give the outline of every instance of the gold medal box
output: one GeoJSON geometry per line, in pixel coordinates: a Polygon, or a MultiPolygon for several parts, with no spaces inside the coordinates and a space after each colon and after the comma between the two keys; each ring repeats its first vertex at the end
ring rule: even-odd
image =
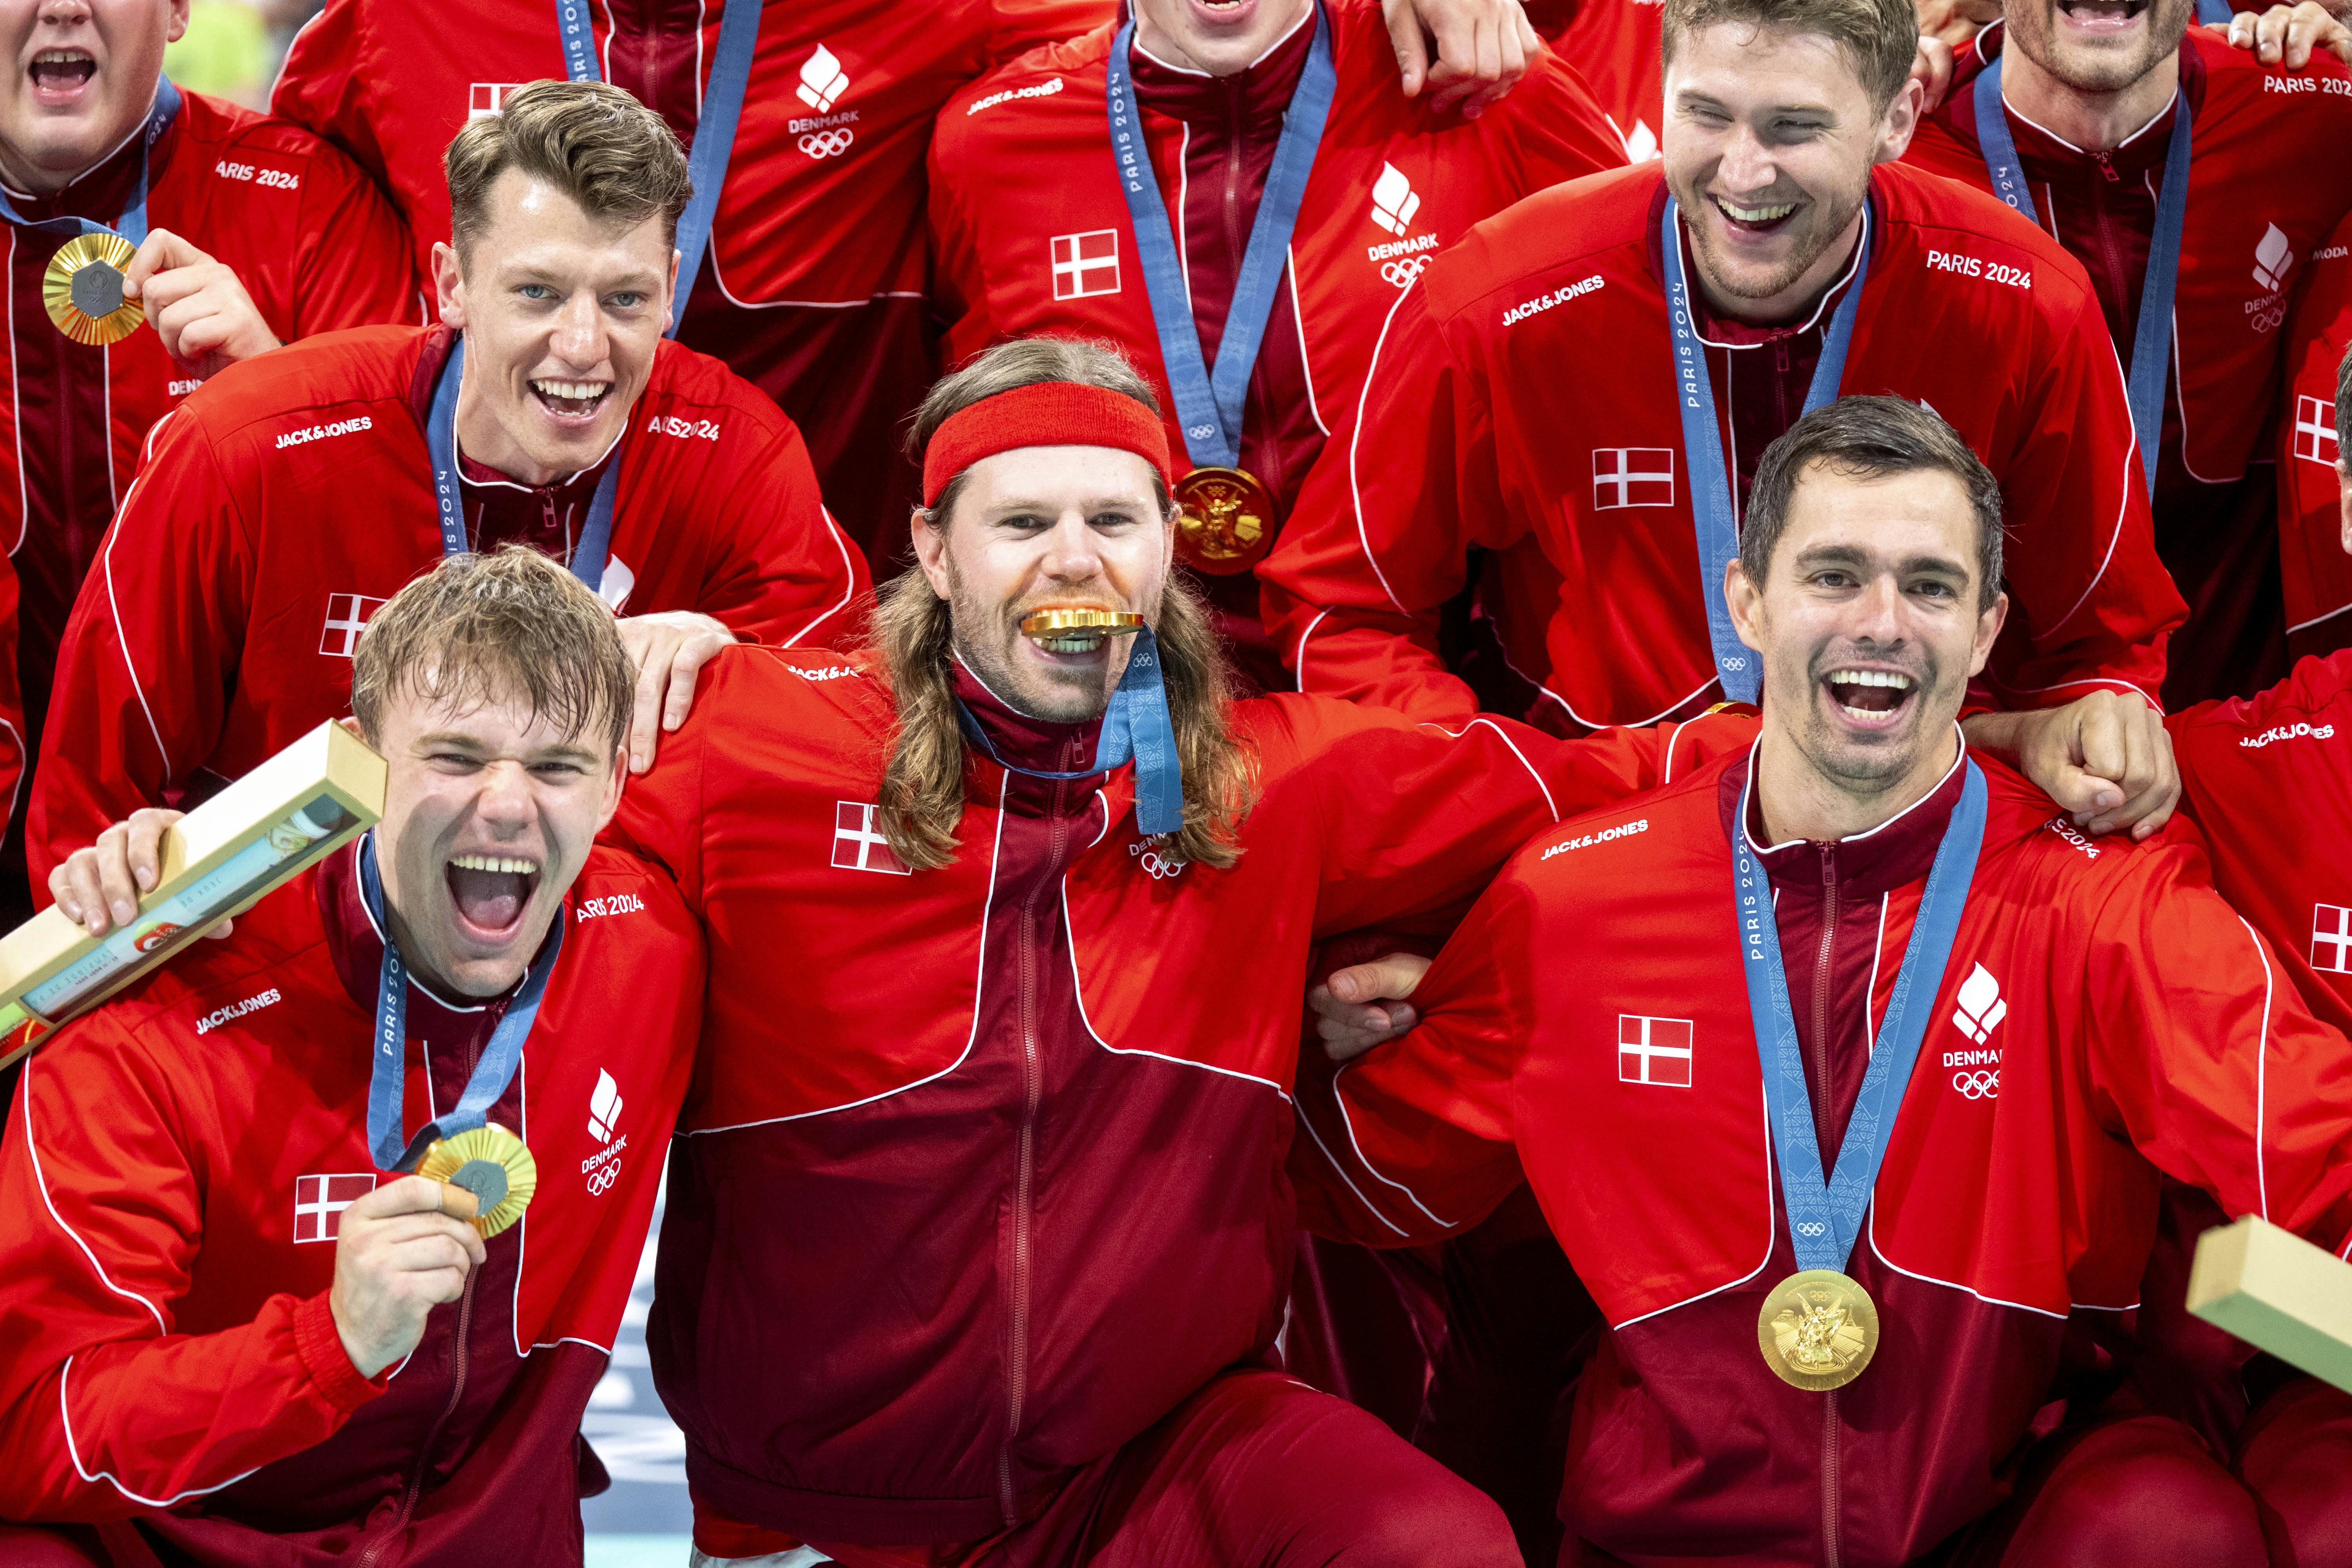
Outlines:
{"type": "Polygon", "coordinates": [[[0,941],[0,1067],[13,1061],[58,1027],[160,965],[221,920],[242,912],[266,894],[376,823],[383,814],[387,771],[384,761],[339,724],[328,723],[310,732],[198,806],[163,834],[159,885],[141,900],[132,922],[95,939],[53,905],[0,941]]]}

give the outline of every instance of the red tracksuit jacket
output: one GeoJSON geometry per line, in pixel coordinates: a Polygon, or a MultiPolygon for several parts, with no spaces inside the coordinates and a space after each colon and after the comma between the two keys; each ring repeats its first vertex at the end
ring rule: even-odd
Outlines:
{"type": "Polygon", "coordinates": [[[2167,720],[2183,784],[2181,808],[2197,824],[2206,842],[2217,887],[2297,970],[2306,962],[2316,980],[2352,1005],[2352,648],[2299,661],[2289,679],[2257,697],[2204,703],[2167,720]]]}
{"type": "MultiPolygon", "coordinates": [[[[358,899],[353,849],[337,855],[241,917],[232,941],[199,947],[47,1046],[28,1063],[0,1153],[0,1518],[39,1522],[138,1520],[169,1561],[249,1568],[580,1563],[579,1476],[601,1473],[577,1447],[578,1420],[604,1367],[642,1250],[670,1127],[688,1082],[701,1006],[701,936],[667,880],[620,853],[595,850],[563,908],[564,946],[513,1082],[490,1115],[532,1148],[540,1185],[522,1220],[493,1238],[462,1300],[435,1309],[417,1351],[371,1383],[350,1363],[327,1306],[340,1208],[377,1184],[365,1127],[381,940],[358,899]]],[[[460,1093],[504,1005],[455,1010],[411,985],[405,1125],[415,1128],[460,1093]]]]}
{"type": "MultiPolygon", "coordinates": [[[[6,430],[0,432],[0,531],[8,542],[16,616],[0,682],[0,795],[13,805],[22,757],[15,690],[21,687],[27,746],[37,751],[61,637],[102,534],[131,479],[147,429],[198,385],[148,328],[107,349],[75,343],[57,330],[43,307],[42,275],[64,237],[50,231],[0,226],[9,241],[6,430]]],[[[348,159],[301,129],[185,89],[181,112],[154,147],[150,167],[149,226],[179,234],[234,269],[268,324],[281,341],[364,324],[421,319],[406,232],[389,205],[348,159]]],[[[13,198],[20,213],[36,219],[72,215],[115,222],[139,175],[141,149],[134,143],[55,195],[13,198]]]]}
{"type": "MultiPolygon", "coordinates": [[[[382,602],[439,558],[442,547],[422,421],[450,336],[439,327],[344,332],[226,371],[157,430],[70,628],[57,691],[74,721],[48,731],[28,833],[37,894],[55,862],[167,791],[205,793],[203,774],[232,779],[345,707],[359,627],[382,602]]],[[[787,644],[835,636],[867,584],[863,561],[825,515],[799,433],[767,400],[709,358],[665,343],[625,435],[604,592],[631,613],[690,609],[718,616],[740,635],[787,644]]],[[[526,492],[509,484],[479,488],[541,500],[547,516],[514,519],[517,535],[564,557],[597,469],[565,485],[526,492]]],[[[482,499],[467,499],[478,544],[482,499]]]]}
{"type": "MultiPolygon", "coordinates": [[[[2352,205],[2352,76],[2324,52],[2299,73],[2263,65],[2209,28],[2192,27],[2180,48],[2181,92],[2192,110],[2191,178],[2174,310],[2174,374],[2168,387],[2152,515],[2158,554],[2191,605],[2189,619],[2168,650],[2172,705],[2267,686],[2284,674],[2274,533],[2279,475],[2267,442],[2290,337],[2280,330],[2313,250],[2352,205]]],[[[2112,153],[2084,153],[2011,111],[2007,117],[2042,223],[2088,271],[2118,355],[2130,357],[2173,114],[2169,110],[2112,153]]],[[[1960,51],[1952,91],[1914,140],[1906,161],[1990,192],[1978,138],[1972,84],[2005,35],[1993,27],[1960,51]]]]}
{"type": "MultiPolygon", "coordinates": [[[[931,0],[910,5],[856,0],[763,1],[761,26],[711,245],[685,311],[680,341],[719,358],[776,401],[804,432],[826,497],[882,577],[895,574],[919,485],[900,453],[898,423],[918,405],[935,374],[925,328],[924,160],[935,115],[950,95],[995,62],[1092,26],[1109,10],[1104,0],[931,0]]],[[[468,6],[461,27],[434,0],[334,0],[298,35],[272,98],[275,110],[340,143],[389,191],[414,231],[421,267],[450,227],[442,153],[467,119],[493,111],[512,86],[565,75],[553,0],[495,0],[468,6]]],[[[723,10],[702,0],[614,0],[589,6],[604,76],[656,109],[690,143],[723,10]]]]}
{"type": "Polygon", "coordinates": [[[1559,4],[1529,5],[1527,8],[1538,29],[1551,38],[1551,45],[1582,74],[1602,108],[1628,163],[1641,163],[1658,157],[1663,129],[1663,0],[1579,0],[1564,22],[1559,20],[1559,4]]]}
{"type": "MultiPolygon", "coordinates": [[[[1402,1044],[1370,1054],[1303,1101],[1327,1165],[1300,1194],[1303,1220],[1370,1240],[1424,1239],[1475,1222],[1524,1176],[1611,1326],[1579,1387],[1561,1510],[1571,1532],[1633,1564],[1658,1564],[1727,1552],[1757,1564],[1906,1563],[2000,1500],[2009,1457],[2049,1389],[2071,1321],[2102,1322],[2134,1305],[2155,1226],[2159,1170],[2337,1247],[2352,1217],[2347,1041],[2311,1016],[2263,942],[2211,889],[2193,846],[2083,839],[2026,781],[1986,761],[1990,812],[1969,902],[1849,1271],[1876,1300],[1885,1337],[1867,1371],[1831,1395],[1790,1388],[1765,1366],[1756,1344],[1761,1296],[1796,1268],[1774,1170],[1732,896],[1731,851],[1747,760],[1734,755],[1637,804],[1590,816],[1531,841],[1454,936],[1415,996],[1426,1022],[1402,1044]]],[[[1767,852],[1820,1137],[1835,1148],[1870,1048],[1856,1004],[1883,1016],[1959,777],[1874,836],[1767,852]]]]}
{"type": "MultiPolygon", "coordinates": [[[[1119,1447],[1224,1368],[1267,1355],[1280,1324],[1295,1229],[1282,1167],[1309,947],[1321,935],[1362,927],[1442,931],[1516,843],[1577,801],[1615,798],[1657,779],[1655,734],[1563,748],[1531,731],[1485,721],[1454,736],[1378,710],[1293,696],[1243,702],[1234,720],[1261,758],[1264,790],[1232,870],[1180,863],[1133,830],[1131,769],[1076,782],[1037,782],[971,754],[959,859],[946,869],[904,873],[874,826],[893,705],[870,667],[830,655],[739,647],[709,666],[691,719],[625,796],[613,836],[667,867],[712,939],[705,1043],[672,1167],[650,1343],[662,1398],[688,1436],[688,1476],[707,1530],[727,1518],[820,1542],[972,1542],[1034,1515],[1071,1471],[1119,1447]]],[[[966,682],[963,694],[1001,752],[1031,767],[1084,769],[1096,729],[1025,722],[966,682]]]]}
{"type": "Polygon", "coordinates": [[[2296,653],[2323,653],[2352,643],[2352,558],[2341,542],[2339,448],[2334,414],[2340,366],[2352,349],[2352,216],[2311,250],[2302,294],[2286,324],[2286,386],[2279,412],[2279,534],[2290,648],[2296,653]]]}
{"type": "MultiPolygon", "coordinates": [[[[1388,702],[1419,717],[1460,719],[1476,700],[1439,662],[1439,609],[1463,587],[1472,550],[1541,552],[1499,617],[1505,640],[1531,679],[1548,672],[1538,711],[1566,727],[1642,723],[1716,700],[1670,353],[1657,235],[1666,186],[1647,164],[1543,192],[1477,227],[1410,289],[1376,357],[1355,427],[1338,436],[1276,552],[1261,566],[1269,626],[1304,689],[1388,702]]],[[[1842,390],[1921,398],[1954,425],[2004,482],[2012,615],[1987,673],[1994,706],[2063,702],[2095,685],[2157,690],[2165,634],[2182,608],[2154,555],[2117,364],[2079,264],[1991,199],[1899,164],[1874,171],[1869,275],[1842,390]]],[[[1709,372],[1738,473],[1750,475],[1763,444],[1796,419],[1822,334],[1818,320],[1801,331],[1743,334],[1745,346],[1710,349],[1709,372]]]]}
{"type": "MultiPolygon", "coordinates": [[[[1245,403],[1241,465],[1265,484],[1286,516],[1328,436],[1353,407],[1375,344],[1406,284],[1441,247],[1530,192],[1622,163],[1592,98],[1556,56],[1540,55],[1513,94],[1476,121],[1398,94],[1394,53],[1373,0],[1328,5],[1338,84],[1245,403]]],[[[942,111],[931,155],[930,206],[949,363],[1011,336],[1056,332],[1113,342],[1154,380],[1175,453],[1185,452],[1106,122],[1105,64],[1114,29],[1110,25],[1034,53],[971,86],[942,111]]],[[[1204,361],[1213,364],[1285,112],[1309,53],[1311,17],[1246,72],[1221,79],[1173,69],[1138,50],[1131,64],[1146,135],[1186,271],[1204,361]]],[[[1245,571],[1200,578],[1241,664],[1263,687],[1281,683],[1281,665],[1258,625],[1258,585],[1245,571]]]]}

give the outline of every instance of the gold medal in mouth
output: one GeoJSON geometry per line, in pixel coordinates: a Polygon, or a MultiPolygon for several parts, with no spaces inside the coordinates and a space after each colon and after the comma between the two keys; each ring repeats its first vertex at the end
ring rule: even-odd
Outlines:
{"type": "Polygon", "coordinates": [[[1088,653],[1110,637],[1133,635],[1144,628],[1144,618],[1139,613],[1090,609],[1061,608],[1038,611],[1022,619],[1020,631],[1047,651],[1057,653],[1088,653]]]}

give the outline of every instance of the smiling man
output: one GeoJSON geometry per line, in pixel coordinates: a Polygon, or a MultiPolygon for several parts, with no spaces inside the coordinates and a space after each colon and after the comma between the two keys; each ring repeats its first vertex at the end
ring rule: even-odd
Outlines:
{"type": "MultiPolygon", "coordinates": [[[[667,879],[593,840],[621,798],[634,679],[605,606],[550,561],[512,549],[496,557],[457,556],[395,595],[361,639],[351,723],[391,764],[384,816],[373,832],[260,901],[227,944],[205,943],[64,1032],[30,1059],[0,1153],[0,1558],[19,1568],[360,1562],[578,1568],[581,1496],[604,1483],[576,1433],[622,1318],[658,1184],[661,1148],[686,1086],[702,995],[701,939],[667,879]],[[404,1150],[486,1122],[524,1138],[537,1165],[537,1188],[521,1217],[486,1239],[442,1211],[442,1185],[408,1174],[404,1150]],[[406,1042],[398,1058],[371,1048],[387,1031],[406,1042]]],[[[67,902],[97,914],[134,866],[152,886],[156,835],[172,815],[150,811],[75,861],[67,902]]]]}
{"type": "Polygon", "coordinates": [[[2210,696],[2251,695],[2285,674],[2286,649],[2276,511],[2282,476],[2267,441],[2293,339],[2283,327],[2292,300],[2309,291],[2320,247],[2352,205],[2352,72],[2323,52],[2295,73],[2233,47],[2221,30],[2191,26],[2193,0],[2011,0],[2003,22],[1960,51],[1953,91],[1912,143],[1907,161],[1996,195],[2049,230],[2086,269],[2116,353],[2127,367],[2140,462],[2151,476],[2155,545],[2192,611],[2169,649],[2166,700],[2175,709],[2210,696]]]}
{"type": "MultiPolygon", "coordinates": [[[[540,83],[508,99],[506,114],[472,122],[449,146],[446,167],[457,217],[455,244],[436,247],[443,326],[337,333],[223,375],[158,427],[68,635],[57,697],[74,721],[51,730],[30,812],[37,873],[138,807],[198,797],[342,709],[359,630],[382,602],[441,554],[521,542],[566,563],[619,612],[699,612],[739,636],[786,646],[838,635],[866,583],[863,563],[825,515],[799,433],[771,404],[714,361],[663,340],[674,303],[675,226],[690,193],[684,153],[660,119],[616,89],[594,83],[540,83]]],[[[682,628],[641,621],[623,624],[656,684],[682,628]]],[[[637,763],[651,757],[652,725],[642,718],[630,744],[637,763]]]]}
{"type": "MultiPolygon", "coordinates": [[[[2061,1349],[2134,1305],[2155,1232],[2159,1172],[2341,1249],[2352,1213],[2352,1043],[2311,1015],[2261,939],[2212,890],[2202,855],[2182,840],[2091,842],[2032,784],[1965,744],[1955,721],[2007,614],[2000,487],[1954,431],[1906,400],[1848,397],[1804,417],[1764,455],[1726,592],[1738,634],[1764,667],[1760,736],[1633,807],[1591,816],[1534,839],[1461,927],[1413,995],[1423,1026],[1302,1096],[1306,1219],[1388,1244],[1459,1231],[1526,1179],[1610,1326],[1580,1382],[1560,1506],[1570,1553],[1650,1568],[1716,1558],[1767,1566],[1936,1562],[2063,1568],[2150,1563],[2238,1568],[2269,1560],[2253,1496],[2183,1424],[2146,1414],[2047,1428],[2036,1413],[2098,1384],[2068,1380],[2061,1349]]],[[[2340,1468],[2326,1521],[2304,1545],[2345,1538],[2340,1468]]]]}
{"type": "MultiPolygon", "coordinates": [[[[1483,224],[1432,266],[1400,306],[1367,380],[1362,405],[1265,565],[1268,618],[1302,689],[1389,702],[1422,718],[1461,721],[1478,703],[1442,660],[1440,618],[1483,551],[1538,555],[1518,620],[1507,608],[1500,627],[1545,725],[1570,731],[1700,711],[1723,697],[1752,698],[1759,672],[1731,635],[1720,588],[1760,453],[1807,408],[1846,391],[1895,393],[1937,409],[1997,474],[2011,520],[2010,589],[2018,605],[1972,699],[1976,708],[2050,708],[2099,690],[2153,700],[2180,603],[2154,555],[2121,374],[2083,269],[2055,244],[1989,198],[1897,163],[1916,125],[1916,22],[1906,0],[1669,0],[1664,17],[1669,111],[1660,162],[1553,188],[1483,224]]],[[[1970,724],[2013,728],[1998,713],[1970,724]]]]}
{"type": "MultiPolygon", "coordinates": [[[[10,555],[16,597],[0,666],[8,728],[0,730],[0,768],[27,764],[44,732],[59,642],[104,531],[127,489],[148,429],[223,366],[322,331],[420,318],[405,230],[388,204],[347,157],[307,132],[163,80],[163,49],[185,29],[188,0],[10,0],[0,7],[0,44],[10,70],[0,89],[0,217],[9,239],[8,375],[0,403],[0,535],[10,555]],[[143,305],[148,325],[109,347],[68,339],[44,308],[44,275],[55,252],[81,230],[79,219],[112,227],[138,247],[123,291],[143,305]],[[23,732],[14,727],[21,688],[23,732]]],[[[0,918],[25,916],[23,792],[9,780],[0,854],[0,918]]]]}
{"type": "Polygon", "coordinates": [[[1273,1371],[1295,1233],[1282,1171],[1307,952],[1321,936],[1365,927],[1440,932],[1523,837],[1565,810],[1655,784],[1668,735],[1560,743],[1506,721],[1449,733],[1378,709],[1294,695],[1237,701],[1203,608],[1176,576],[1168,429],[1141,374],[1099,344],[1037,338],[1000,344],[939,384],[915,419],[927,505],[913,521],[920,567],[886,591],[874,649],[852,658],[729,647],[705,671],[693,714],[625,800],[613,837],[668,868],[710,937],[709,1008],[696,1091],[675,1144],[650,1346],[661,1396],[686,1432],[698,1548],[711,1558],[802,1563],[804,1545],[854,1565],[1465,1564],[1518,1561],[1500,1512],[1367,1414],[1273,1371]],[[778,1005],[778,954],[791,954],[790,1005],[778,1005]]]}

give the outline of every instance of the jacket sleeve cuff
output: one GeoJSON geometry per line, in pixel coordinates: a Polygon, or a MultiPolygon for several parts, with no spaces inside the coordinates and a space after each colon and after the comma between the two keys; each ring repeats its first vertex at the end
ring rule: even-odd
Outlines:
{"type": "Polygon", "coordinates": [[[343,1346],[329,1304],[329,1294],[323,1291],[297,1304],[292,1320],[297,1349],[303,1364],[325,1398],[339,1411],[348,1413],[382,1394],[388,1384],[389,1367],[377,1380],[367,1379],[359,1373],[343,1346]]]}

